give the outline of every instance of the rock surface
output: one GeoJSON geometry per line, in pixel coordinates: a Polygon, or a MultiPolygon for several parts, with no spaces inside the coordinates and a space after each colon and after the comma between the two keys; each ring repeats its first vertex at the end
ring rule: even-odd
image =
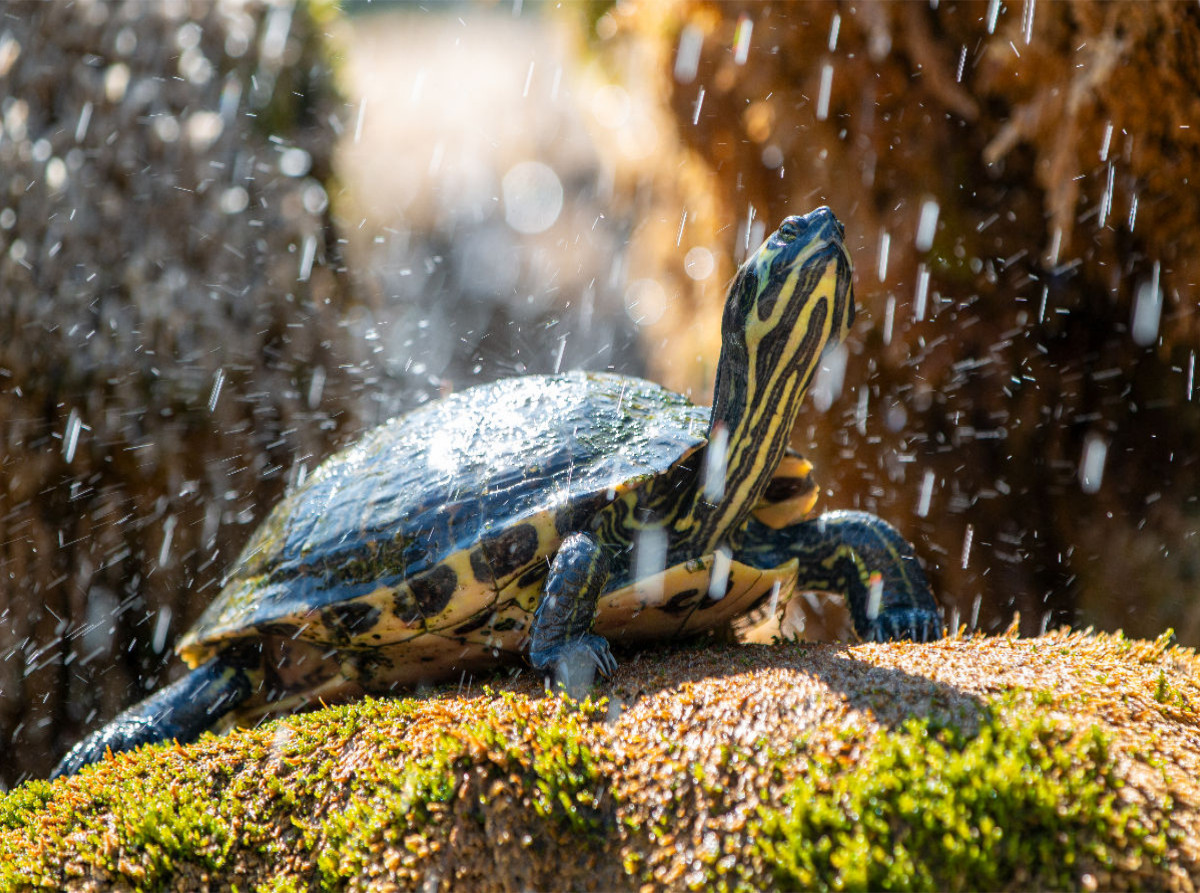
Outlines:
{"type": "Polygon", "coordinates": [[[628,657],[597,703],[580,706],[544,695],[529,674],[412,699],[369,701],[291,717],[182,748],[168,746],[120,756],[59,783],[31,782],[0,802],[0,889],[316,890],[726,889],[742,888],[1123,889],[1131,887],[1192,890],[1200,865],[1200,691],[1196,653],[1157,642],[1062,632],[1035,638],[951,638],[929,645],[777,645],[694,647],[628,657]]]}

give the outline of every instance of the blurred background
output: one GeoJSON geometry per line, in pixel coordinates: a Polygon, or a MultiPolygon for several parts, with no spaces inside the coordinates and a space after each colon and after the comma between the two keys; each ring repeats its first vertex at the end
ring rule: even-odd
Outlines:
{"type": "MultiPolygon", "coordinates": [[[[950,623],[995,632],[1019,616],[1023,634],[1071,623],[1154,637],[1170,626],[1185,644],[1200,645],[1200,304],[1200,10],[1174,3],[571,3],[128,3],[34,4],[0,21],[0,785],[43,774],[79,736],[175,675],[172,645],[213,596],[249,533],[291,481],[372,424],[432,397],[502,376],[570,369],[607,369],[650,377],[709,403],[725,286],[739,261],[786,215],[828,203],[844,222],[856,265],[857,325],[846,347],[829,356],[792,437],[817,466],[824,508],[864,508],[890,519],[915,543],[950,623]]],[[[807,634],[845,635],[836,604],[814,600],[807,634]]]]}

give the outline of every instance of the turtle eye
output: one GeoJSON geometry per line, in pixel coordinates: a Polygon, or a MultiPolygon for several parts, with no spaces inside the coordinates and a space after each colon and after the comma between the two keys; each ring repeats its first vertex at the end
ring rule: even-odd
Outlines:
{"type": "Polygon", "coordinates": [[[800,235],[801,229],[798,218],[790,217],[783,221],[778,231],[778,235],[783,242],[788,243],[793,241],[800,235]]]}

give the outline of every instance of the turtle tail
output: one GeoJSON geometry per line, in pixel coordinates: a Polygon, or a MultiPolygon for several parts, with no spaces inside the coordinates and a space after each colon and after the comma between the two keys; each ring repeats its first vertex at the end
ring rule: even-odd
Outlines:
{"type": "Polygon", "coordinates": [[[87,765],[102,760],[108,751],[119,753],[147,744],[174,739],[182,743],[193,741],[221,717],[245,701],[252,689],[245,663],[223,653],[138,704],[130,708],[74,746],[51,773],[51,779],[74,774],[87,765]]]}

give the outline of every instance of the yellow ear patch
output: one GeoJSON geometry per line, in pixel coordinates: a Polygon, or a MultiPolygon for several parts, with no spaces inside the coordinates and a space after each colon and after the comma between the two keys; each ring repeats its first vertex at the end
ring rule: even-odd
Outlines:
{"type": "Polygon", "coordinates": [[[780,529],[804,520],[814,508],[819,496],[819,487],[812,474],[813,465],[799,453],[789,448],[752,513],[757,520],[773,529],[780,529]]]}

